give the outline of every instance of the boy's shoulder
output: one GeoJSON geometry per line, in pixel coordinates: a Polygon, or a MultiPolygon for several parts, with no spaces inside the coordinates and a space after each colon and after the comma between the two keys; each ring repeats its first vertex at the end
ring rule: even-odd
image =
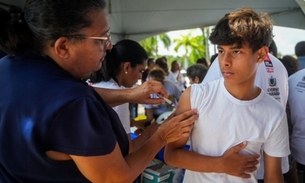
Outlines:
{"type": "Polygon", "coordinates": [[[265,91],[261,89],[261,92],[263,92],[263,96],[264,95],[260,101],[258,102],[263,103],[264,103],[264,105],[263,109],[272,109],[285,112],[285,111],[282,105],[281,106],[281,102],[276,100],[275,98],[271,96],[265,91]]]}
{"type": "Polygon", "coordinates": [[[221,86],[224,81],[223,82],[223,78],[219,78],[219,79],[209,82],[203,82],[199,84],[193,84],[189,87],[191,87],[191,98],[202,99],[206,98],[210,98],[215,95],[221,90],[222,86],[221,86]]]}
{"type": "Polygon", "coordinates": [[[194,88],[198,88],[202,89],[202,90],[216,87],[216,88],[220,86],[220,85],[224,80],[222,76],[221,78],[215,79],[216,80],[206,82],[202,82],[198,84],[193,84],[191,85],[192,89],[194,88]]]}

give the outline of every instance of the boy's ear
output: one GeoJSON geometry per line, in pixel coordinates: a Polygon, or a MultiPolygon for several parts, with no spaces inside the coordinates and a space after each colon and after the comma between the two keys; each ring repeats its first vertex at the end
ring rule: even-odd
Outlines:
{"type": "Polygon", "coordinates": [[[260,63],[267,57],[268,53],[268,47],[266,46],[261,47],[258,51],[258,62],[260,63]]]}
{"type": "Polygon", "coordinates": [[[68,58],[69,56],[69,51],[68,47],[69,49],[68,42],[69,42],[67,38],[65,37],[61,37],[57,39],[54,44],[54,50],[56,54],[57,55],[61,58],[68,58]]]}

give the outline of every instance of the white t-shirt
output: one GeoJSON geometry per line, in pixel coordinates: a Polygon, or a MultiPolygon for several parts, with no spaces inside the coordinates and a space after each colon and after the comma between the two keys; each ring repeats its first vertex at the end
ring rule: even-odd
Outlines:
{"type": "MultiPolygon", "coordinates": [[[[191,109],[198,109],[199,118],[195,121],[193,130],[191,136],[191,150],[200,154],[211,156],[221,156],[227,150],[233,146],[247,140],[248,145],[240,152],[246,154],[258,154],[262,148],[268,155],[275,157],[282,157],[286,156],[290,153],[289,146],[288,127],[285,112],[282,106],[262,90],[259,96],[251,100],[239,100],[232,96],[227,90],[224,85],[224,79],[222,78],[212,82],[201,84],[195,84],[191,86],[191,109]]],[[[214,173],[204,173],[186,170],[183,183],[221,182],[236,183],[252,183],[257,182],[256,171],[252,172],[250,179],[244,179],[226,174],[214,173]]]]}
{"type": "MultiPolygon", "coordinates": [[[[166,80],[165,79],[162,83],[165,90],[166,90],[168,97],[169,100],[176,104],[179,99],[181,95],[181,92],[177,86],[177,85],[170,81],[166,80]]],[[[153,109],[153,114],[158,116],[165,112],[170,111],[171,111],[175,108],[165,102],[162,103],[158,104],[143,104],[143,107],[147,109],[153,109]]],[[[158,96],[154,94],[151,94],[151,98],[158,98],[158,96]]]]}
{"type": "MultiPolygon", "coordinates": [[[[116,112],[118,115],[125,130],[128,135],[130,132],[130,118],[129,103],[125,103],[112,108],[116,111],[116,112]]],[[[96,83],[91,86],[99,88],[116,89],[124,89],[124,87],[120,87],[113,79],[111,79],[107,82],[103,82],[96,83]]]]}
{"type": "Polygon", "coordinates": [[[291,145],[291,151],[292,155],[296,161],[304,165],[305,165],[305,69],[302,69],[290,76],[288,81],[289,83],[289,96],[288,100],[290,108],[292,126],[291,145]]]}
{"type": "Polygon", "coordinates": [[[166,80],[173,82],[175,85],[177,81],[177,80],[174,74],[170,71],[168,75],[166,77],[165,75],[165,80],[166,80]]]}
{"type": "MultiPolygon", "coordinates": [[[[277,58],[270,54],[264,60],[258,67],[255,80],[255,84],[275,99],[280,102],[285,110],[288,98],[288,74],[286,69],[283,65],[277,58]]],[[[210,67],[202,83],[213,81],[222,77],[222,74],[219,65],[218,56],[210,67]]],[[[288,156],[283,158],[282,159],[282,172],[286,174],[289,170],[288,156]]],[[[264,179],[264,167],[262,165],[258,171],[258,179],[264,179]]],[[[261,158],[259,162],[263,165],[263,158],[261,158]]]]}

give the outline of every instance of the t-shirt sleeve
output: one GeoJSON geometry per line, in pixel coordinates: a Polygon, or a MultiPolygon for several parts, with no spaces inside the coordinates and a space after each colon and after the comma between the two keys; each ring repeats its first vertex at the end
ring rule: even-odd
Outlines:
{"type": "Polygon", "coordinates": [[[280,122],[275,126],[266,142],[264,143],[263,148],[266,154],[270,155],[268,156],[279,157],[284,157],[290,154],[289,142],[288,127],[286,117],[284,114],[280,122]]]}
{"type": "Polygon", "coordinates": [[[115,147],[116,143],[116,137],[111,124],[111,119],[102,105],[99,101],[89,98],[82,98],[68,104],[59,111],[54,120],[47,135],[48,149],[68,154],[79,155],[83,156],[98,155],[103,155],[112,152],[115,147]]]}
{"type": "Polygon", "coordinates": [[[205,106],[201,104],[206,101],[205,100],[205,93],[203,89],[204,83],[200,84],[194,84],[190,86],[191,88],[190,98],[191,106],[192,109],[198,109],[199,106],[205,106]]]}

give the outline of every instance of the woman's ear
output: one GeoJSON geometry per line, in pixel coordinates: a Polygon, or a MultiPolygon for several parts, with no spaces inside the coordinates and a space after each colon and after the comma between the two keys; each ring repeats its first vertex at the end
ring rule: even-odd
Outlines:
{"type": "Polygon", "coordinates": [[[69,51],[69,42],[68,38],[64,37],[61,37],[57,39],[54,44],[54,48],[55,54],[59,56],[61,58],[68,58],[70,56],[69,51]]]}
{"type": "Polygon", "coordinates": [[[266,46],[261,47],[258,51],[258,61],[259,63],[263,62],[263,60],[267,57],[268,53],[268,47],[266,46]]]}
{"type": "Polygon", "coordinates": [[[131,66],[130,62],[125,62],[123,65],[123,71],[124,73],[128,73],[129,71],[129,69],[131,66]]]}

